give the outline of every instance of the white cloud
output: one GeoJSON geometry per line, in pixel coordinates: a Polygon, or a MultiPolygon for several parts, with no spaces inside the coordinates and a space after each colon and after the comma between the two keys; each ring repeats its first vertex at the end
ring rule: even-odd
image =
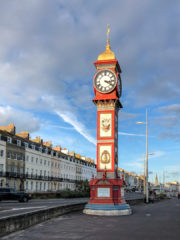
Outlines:
{"type": "Polygon", "coordinates": [[[169,172],[179,172],[180,175],[180,164],[176,164],[178,165],[167,165],[165,168],[166,171],[169,172]]]}
{"type": "Polygon", "coordinates": [[[138,102],[144,105],[149,101],[170,97],[178,96],[179,82],[179,68],[178,64],[179,56],[178,31],[170,34],[171,29],[179,29],[174,23],[178,21],[179,17],[176,15],[177,21],[173,21],[174,17],[174,11],[179,8],[179,3],[171,4],[166,4],[162,1],[158,1],[158,5],[151,1],[117,1],[113,4],[107,1],[102,5],[102,1],[84,3],[84,1],[38,1],[30,1],[24,0],[19,7],[19,0],[9,1],[8,0],[1,4],[0,15],[1,26],[0,27],[1,42],[0,47],[0,69],[4,69],[0,74],[0,80],[2,89],[1,96],[1,102],[10,104],[14,103],[19,106],[25,106],[29,108],[37,108],[40,104],[40,97],[46,95],[55,95],[70,100],[69,89],[74,93],[74,104],[81,108],[89,107],[89,100],[90,92],[88,87],[95,71],[92,64],[96,59],[98,54],[103,51],[106,39],[106,26],[105,22],[109,22],[111,26],[111,45],[121,63],[123,72],[122,79],[124,88],[127,89],[127,86],[133,88],[133,93],[130,97],[131,101],[130,104],[138,102]],[[86,105],[82,100],[81,95],[76,94],[78,91],[77,86],[82,86],[86,105]],[[145,74],[153,69],[154,74],[153,77],[146,78],[145,74]],[[163,6],[163,10],[160,15],[158,10],[163,6]],[[161,67],[163,71],[158,70],[161,67]],[[141,24],[141,28],[137,27],[141,24]],[[169,36],[173,36],[172,40],[169,36]]]}
{"type": "Polygon", "coordinates": [[[125,112],[120,111],[119,114],[119,121],[130,120],[135,118],[139,115],[137,114],[125,112]]]}
{"type": "MultiPolygon", "coordinates": [[[[138,171],[142,173],[144,169],[144,162],[143,157],[139,157],[137,158],[131,162],[127,162],[124,164],[125,166],[133,168],[136,171],[138,171]]],[[[153,155],[148,155],[148,159],[154,159],[158,161],[158,158],[160,158],[166,154],[164,151],[158,150],[156,151],[155,152],[154,150],[153,155]]]]}
{"type": "Polygon", "coordinates": [[[169,132],[165,131],[167,132],[162,132],[158,135],[160,139],[170,139],[178,141],[180,141],[180,132],[169,132]]]}
{"type": "Polygon", "coordinates": [[[91,136],[89,133],[88,135],[88,131],[82,123],[78,121],[76,117],[72,113],[68,112],[63,112],[65,113],[58,111],[56,111],[56,114],[60,117],[66,122],[72,126],[73,126],[73,128],[85,138],[91,143],[95,145],[96,145],[96,139],[91,136]]]}
{"type": "Polygon", "coordinates": [[[164,106],[157,108],[157,111],[167,114],[174,113],[180,114],[180,104],[173,104],[165,106],[164,106]]]}
{"type": "Polygon", "coordinates": [[[139,137],[145,137],[147,135],[140,134],[128,133],[122,132],[118,132],[119,135],[132,136],[139,136],[137,137],[141,136],[139,137]]]}
{"type": "Polygon", "coordinates": [[[47,128],[56,128],[68,130],[72,130],[75,128],[71,127],[67,127],[56,125],[49,124],[51,125],[48,124],[47,128]]]}
{"type": "Polygon", "coordinates": [[[153,155],[149,155],[148,158],[153,159],[154,158],[158,160],[158,158],[163,156],[166,155],[166,152],[159,150],[155,151],[153,151],[153,155]]]}
{"type": "Polygon", "coordinates": [[[134,169],[138,171],[142,171],[143,169],[143,162],[138,160],[137,161],[126,163],[125,165],[134,169]]]}
{"type": "Polygon", "coordinates": [[[17,132],[23,131],[27,131],[32,132],[37,131],[40,127],[40,119],[36,118],[31,112],[23,111],[15,109],[9,106],[0,106],[0,126],[6,126],[10,124],[10,123],[14,123],[16,127],[17,132]]]}

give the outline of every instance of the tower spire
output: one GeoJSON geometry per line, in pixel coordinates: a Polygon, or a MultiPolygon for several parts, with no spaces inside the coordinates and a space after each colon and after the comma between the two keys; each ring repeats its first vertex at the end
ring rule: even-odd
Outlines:
{"type": "Polygon", "coordinates": [[[110,49],[110,43],[109,38],[110,28],[108,23],[107,25],[107,42],[106,49],[110,49]]]}
{"type": "Polygon", "coordinates": [[[109,36],[110,30],[109,24],[107,24],[107,43],[105,51],[98,55],[98,60],[109,60],[116,59],[115,55],[113,51],[111,51],[110,46],[109,36]]]}
{"type": "Polygon", "coordinates": [[[155,186],[157,186],[159,184],[158,181],[157,173],[156,172],[155,182],[155,186]]]}

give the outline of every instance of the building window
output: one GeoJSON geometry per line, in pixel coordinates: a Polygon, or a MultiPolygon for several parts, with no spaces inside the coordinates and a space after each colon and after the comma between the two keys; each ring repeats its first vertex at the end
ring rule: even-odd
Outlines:
{"type": "Polygon", "coordinates": [[[31,192],[33,189],[33,182],[31,182],[31,192]]]}
{"type": "Polygon", "coordinates": [[[23,155],[24,154],[20,153],[20,160],[23,160],[23,155]]]}
{"type": "Polygon", "coordinates": [[[14,153],[14,160],[17,160],[17,153],[14,153]]]}
{"type": "Polygon", "coordinates": [[[42,146],[40,146],[39,149],[40,152],[42,152],[42,146]]]}
{"type": "Polygon", "coordinates": [[[31,161],[33,164],[34,157],[31,157],[31,161]]]}
{"type": "Polygon", "coordinates": [[[36,192],[38,189],[38,182],[36,182],[36,192]]]}
{"type": "Polygon", "coordinates": [[[17,188],[17,184],[15,179],[14,181],[14,188],[16,191],[17,188]]]}
{"type": "Polygon", "coordinates": [[[42,189],[42,182],[40,182],[40,192],[42,189]]]}
{"type": "Polygon", "coordinates": [[[44,172],[44,176],[46,176],[46,169],[44,172]]]}
{"type": "Polygon", "coordinates": [[[26,181],[26,191],[28,191],[28,181],[26,181]]]}
{"type": "Polygon", "coordinates": [[[38,162],[38,158],[36,158],[36,165],[38,162]]]}
{"type": "Polygon", "coordinates": [[[44,192],[46,189],[46,183],[44,181],[44,192]]]}
{"type": "Polygon", "coordinates": [[[2,174],[3,170],[3,164],[0,164],[0,171],[2,174]]]}
{"type": "Polygon", "coordinates": [[[22,177],[23,173],[23,168],[21,166],[20,170],[20,174],[22,177]]]}
{"type": "Polygon", "coordinates": [[[17,146],[21,146],[21,140],[17,140],[17,146]]]}
{"type": "Polygon", "coordinates": [[[44,165],[46,165],[46,160],[44,160],[44,165]]]}
{"type": "Polygon", "coordinates": [[[14,166],[14,175],[17,176],[17,168],[18,167],[14,166]]]}
{"type": "Polygon", "coordinates": [[[25,142],[24,143],[25,148],[28,148],[28,144],[29,143],[25,142]]]}
{"type": "Polygon", "coordinates": [[[3,157],[4,153],[4,151],[2,150],[0,150],[0,157],[3,157]]]}
{"type": "Polygon", "coordinates": [[[40,170],[40,176],[42,176],[42,170],[40,170]]]}
{"type": "Polygon", "coordinates": [[[34,151],[35,149],[35,145],[32,144],[31,147],[34,151]]]}
{"type": "Polygon", "coordinates": [[[26,159],[27,163],[29,160],[29,156],[27,154],[26,159]]]}
{"type": "Polygon", "coordinates": [[[11,159],[11,152],[8,152],[8,159],[11,159]]]}
{"type": "Polygon", "coordinates": [[[11,137],[7,137],[7,141],[8,143],[12,143],[12,138],[11,137]]]}
{"type": "Polygon", "coordinates": [[[40,164],[42,164],[42,159],[40,159],[40,164]]]}

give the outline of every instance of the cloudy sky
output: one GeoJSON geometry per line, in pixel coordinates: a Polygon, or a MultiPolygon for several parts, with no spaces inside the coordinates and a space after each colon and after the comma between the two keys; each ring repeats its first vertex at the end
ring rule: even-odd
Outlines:
{"type": "Polygon", "coordinates": [[[105,50],[106,40],[106,25],[110,23],[110,42],[112,50],[114,51],[122,69],[122,76],[123,92],[121,100],[124,107],[119,114],[119,167],[141,174],[143,170],[143,154],[145,150],[145,125],[137,125],[135,121],[145,121],[145,112],[148,107],[149,125],[149,152],[155,153],[149,159],[150,177],[152,181],[158,172],[159,180],[163,181],[162,172],[165,171],[166,181],[175,180],[180,180],[180,78],[180,0],[110,0],[99,0],[93,1],[74,0],[70,1],[60,0],[1,0],[0,5],[0,126],[7,125],[13,121],[18,131],[29,131],[32,137],[41,136],[45,141],[51,140],[54,145],[59,145],[86,156],[96,159],[96,107],[91,101],[94,96],[92,80],[96,70],[92,63],[96,61],[98,54],[105,50]]]}

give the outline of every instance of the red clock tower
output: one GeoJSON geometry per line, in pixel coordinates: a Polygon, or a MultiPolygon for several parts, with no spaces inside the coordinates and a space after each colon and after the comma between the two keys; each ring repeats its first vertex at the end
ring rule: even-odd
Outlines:
{"type": "Polygon", "coordinates": [[[93,84],[95,95],[93,101],[97,108],[97,177],[91,179],[90,184],[91,194],[89,203],[85,207],[83,213],[95,215],[128,215],[132,213],[130,206],[124,201],[124,184],[123,186],[124,179],[119,177],[118,172],[118,112],[122,105],[120,101],[121,93],[122,89],[120,73],[121,73],[121,68],[113,52],[111,51],[109,43],[109,27],[108,25],[106,50],[98,56],[97,60],[94,64],[98,72],[94,75],[93,84]]]}

